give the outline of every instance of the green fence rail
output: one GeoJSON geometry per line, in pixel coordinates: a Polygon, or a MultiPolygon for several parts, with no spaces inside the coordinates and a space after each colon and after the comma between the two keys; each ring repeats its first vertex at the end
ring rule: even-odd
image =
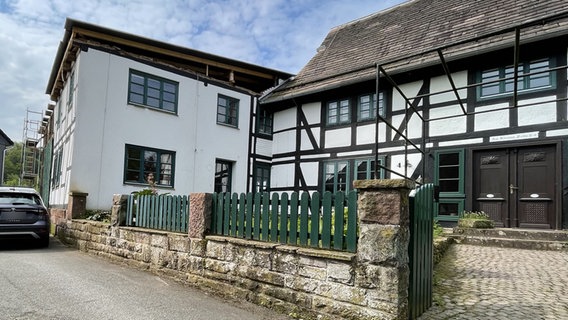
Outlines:
{"type": "Polygon", "coordinates": [[[213,209],[211,230],[213,234],[256,240],[352,252],[356,251],[358,231],[357,222],[357,194],[355,190],[346,194],[340,191],[334,194],[327,192],[321,194],[317,192],[310,194],[306,192],[300,194],[296,193],[254,193],[243,194],[217,193],[213,194],[213,209]]]}
{"type": "Polygon", "coordinates": [[[188,196],[161,195],[129,195],[127,203],[126,226],[131,226],[176,232],[188,232],[189,210],[189,200],[188,196]]]}
{"type": "Polygon", "coordinates": [[[433,252],[433,227],[435,204],[437,197],[437,188],[432,184],[424,184],[416,190],[415,196],[410,198],[410,232],[409,255],[410,272],[409,301],[409,313],[410,319],[415,319],[431,307],[432,303],[433,252]]]}

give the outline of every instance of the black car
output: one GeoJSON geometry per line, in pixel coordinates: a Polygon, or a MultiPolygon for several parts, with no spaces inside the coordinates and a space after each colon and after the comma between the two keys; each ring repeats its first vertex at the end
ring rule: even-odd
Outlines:
{"type": "Polygon", "coordinates": [[[50,219],[49,214],[39,194],[33,188],[15,187],[0,187],[0,241],[11,241],[32,240],[37,241],[38,245],[42,247],[49,247],[50,225],[50,219]]]}

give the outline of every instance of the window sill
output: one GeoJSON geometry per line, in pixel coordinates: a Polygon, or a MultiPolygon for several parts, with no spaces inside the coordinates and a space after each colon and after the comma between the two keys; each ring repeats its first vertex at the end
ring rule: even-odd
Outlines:
{"type": "Polygon", "coordinates": [[[235,129],[240,130],[238,126],[231,125],[229,124],[216,122],[218,123],[216,124],[222,126],[235,129]]]}
{"type": "Polygon", "coordinates": [[[131,103],[133,102],[128,102],[128,105],[140,108],[148,109],[154,111],[160,112],[178,116],[177,111],[170,111],[153,107],[151,106],[141,104],[131,103]]]}
{"type": "MultiPolygon", "coordinates": [[[[125,181],[124,180],[123,185],[128,186],[134,186],[146,188],[150,188],[150,185],[146,183],[132,182],[125,181]]],[[[174,186],[162,185],[157,185],[154,187],[158,190],[162,189],[169,190],[173,190],[174,188],[174,186]]]]}

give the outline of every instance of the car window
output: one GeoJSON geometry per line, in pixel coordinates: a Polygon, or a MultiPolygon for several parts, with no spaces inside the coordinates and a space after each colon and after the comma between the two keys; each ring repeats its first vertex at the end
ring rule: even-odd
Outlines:
{"type": "Polygon", "coordinates": [[[34,194],[20,193],[0,193],[0,204],[34,204],[41,205],[41,201],[39,197],[38,196],[34,194]]]}

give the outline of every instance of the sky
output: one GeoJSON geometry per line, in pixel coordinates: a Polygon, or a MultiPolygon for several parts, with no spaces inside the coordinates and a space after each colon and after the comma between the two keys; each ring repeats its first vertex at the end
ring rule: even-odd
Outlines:
{"type": "Polygon", "coordinates": [[[48,79],[59,43],[63,37],[65,21],[67,17],[128,33],[169,43],[294,74],[298,73],[315,53],[329,31],[334,27],[404,2],[404,0],[0,0],[0,96],[0,129],[14,141],[22,141],[25,118],[29,115],[29,121],[40,121],[50,99],[45,93],[48,79]]]}

